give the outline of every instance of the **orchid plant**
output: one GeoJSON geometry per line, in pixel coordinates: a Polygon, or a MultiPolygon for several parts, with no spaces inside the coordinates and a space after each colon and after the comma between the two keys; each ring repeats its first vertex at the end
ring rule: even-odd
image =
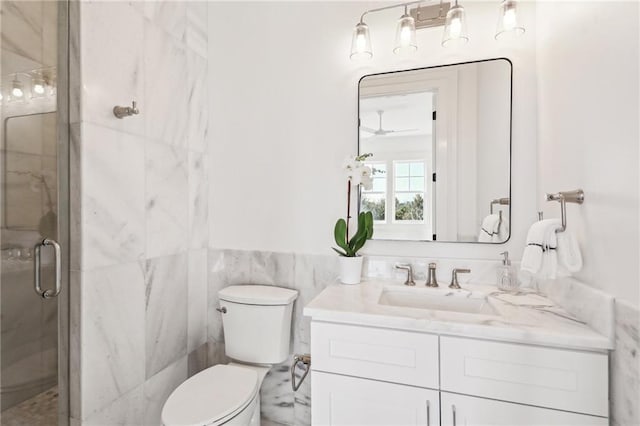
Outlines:
{"type": "Polygon", "coordinates": [[[373,216],[371,212],[360,212],[358,216],[358,227],[356,233],[349,239],[349,224],[351,217],[351,196],[352,188],[356,188],[360,185],[366,190],[371,189],[373,184],[372,176],[376,170],[364,164],[365,160],[374,155],[370,153],[366,153],[357,156],[348,158],[343,165],[347,179],[347,215],[346,219],[340,218],[336,223],[334,230],[334,236],[336,243],[340,249],[333,248],[339,255],[347,257],[356,257],[358,252],[373,235],[373,216]]]}

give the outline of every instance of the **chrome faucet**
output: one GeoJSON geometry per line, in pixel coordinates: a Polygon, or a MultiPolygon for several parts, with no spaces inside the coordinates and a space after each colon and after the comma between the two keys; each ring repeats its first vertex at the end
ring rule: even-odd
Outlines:
{"type": "Polygon", "coordinates": [[[451,282],[449,286],[449,288],[454,289],[461,289],[461,287],[458,282],[458,273],[470,273],[471,271],[470,269],[456,268],[455,267],[452,271],[452,275],[451,282]]]}
{"type": "Polygon", "coordinates": [[[413,272],[412,268],[410,264],[397,264],[393,267],[396,269],[407,270],[407,277],[404,283],[404,285],[411,286],[415,286],[415,284],[413,276],[413,272]]]}
{"type": "Polygon", "coordinates": [[[427,281],[425,285],[428,287],[439,287],[436,276],[436,263],[429,263],[428,272],[428,277],[427,281]]]}

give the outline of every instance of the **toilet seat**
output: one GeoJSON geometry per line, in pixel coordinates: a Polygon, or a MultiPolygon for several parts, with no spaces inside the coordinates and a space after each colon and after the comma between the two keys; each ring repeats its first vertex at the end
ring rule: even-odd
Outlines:
{"type": "Polygon", "coordinates": [[[200,372],[187,380],[174,390],[165,403],[162,412],[162,421],[164,425],[219,425],[234,417],[252,402],[259,390],[259,376],[255,370],[233,365],[216,365],[200,372]]]}

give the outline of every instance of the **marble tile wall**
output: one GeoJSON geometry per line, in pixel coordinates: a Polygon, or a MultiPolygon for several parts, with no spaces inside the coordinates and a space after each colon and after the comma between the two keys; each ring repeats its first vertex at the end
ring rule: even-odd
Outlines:
{"type": "Polygon", "coordinates": [[[209,347],[207,340],[208,207],[207,150],[207,2],[156,1],[152,2],[72,1],[71,13],[72,137],[72,230],[74,249],[72,253],[72,364],[81,366],[71,374],[71,423],[87,425],[136,424],[160,425],[160,409],[171,391],[185,379],[208,365],[209,347]],[[120,120],[112,116],[113,105],[127,105],[135,99],[141,114],[120,120]]]}

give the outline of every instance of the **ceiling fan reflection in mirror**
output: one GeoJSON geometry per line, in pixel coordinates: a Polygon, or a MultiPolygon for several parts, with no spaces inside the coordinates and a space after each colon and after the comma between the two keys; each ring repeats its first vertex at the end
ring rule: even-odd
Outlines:
{"type": "Polygon", "coordinates": [[[384,111],[379,109],[377,112],[379,119],[379,124],[378,129],[373,129],[365,126],[361,126],[360,129],[365,132],[371,134],[367,137],[378,136],[385,136],[390,134],[415,131],[420,130],[416,128],[408,129],[400,129],[396,130],[390,129],[384,129],[382,123],[384,111]]]}

